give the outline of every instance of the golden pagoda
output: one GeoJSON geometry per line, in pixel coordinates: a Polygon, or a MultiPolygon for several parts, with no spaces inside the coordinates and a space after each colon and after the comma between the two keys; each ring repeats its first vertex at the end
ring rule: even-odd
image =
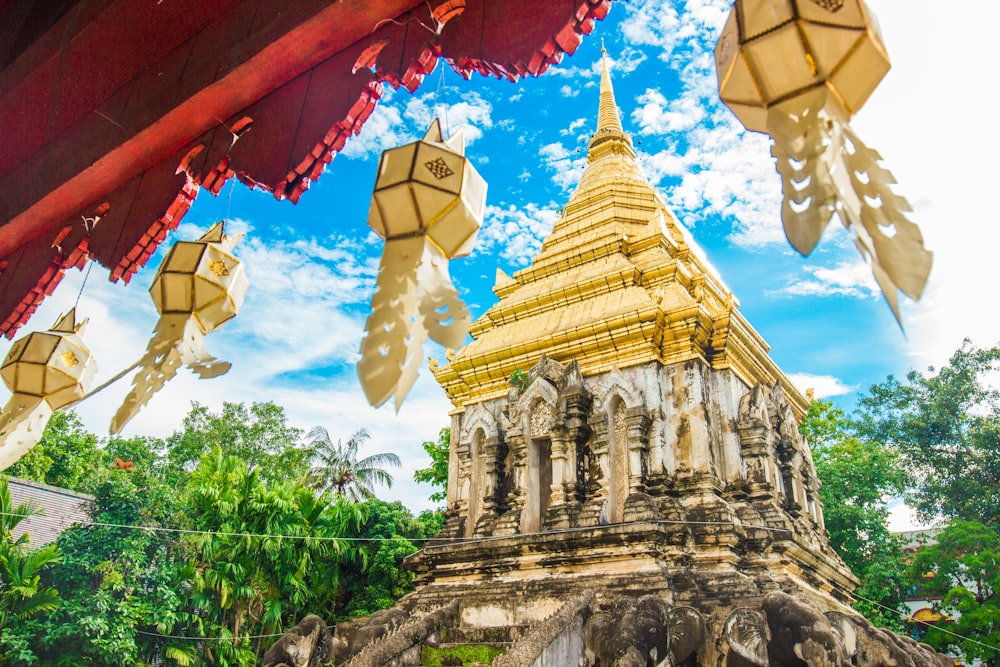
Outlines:
{"type": "Polygon", "coordinates": [[[434,664],[457,645],[485,644],[500,652],[493,667],[605,667],[896,664],[943,664],[932,651],[878,629],[849,609],[856,580],[828,542],[810,449],[797,428],[807,404],[768,356],[768,347],[737,310],[736,300],[642,173],[619,116],[606,61],[603,57],[598,118],[581,181],[532,264],[509,278],[498,270],[495,305],[472,325],[473,341],[433,371],[453,403],[445,529],[406,562],[416,574],[416,590],[388,610],[338,627],[334,651],[339,666],[434,664]]]}
{"type": "MultiPolygon", "coordinates": [[[[602,66],[598,123],[588,151],[588,165],[577,188],[531,266],[509,278],[498,268],[494,292],[501,299],[471,326],[473,341],[442,367],[434,369],[436,377],[458,408],[506,395],[511,374],[531,367],[544,354],[553,359],[577,359],[584,377],[655,361],[665,365],[699,359],[714,370],[730,369],[748,387],[758,382],[773,383],[784,377],[767,355],[768,346],[737,310],[738,302],[642,173],[629,138],[622,128],[606,63],[602,66]]],[[[785,393],[800,417],[807,402],[785,381],[785,393]]]]}

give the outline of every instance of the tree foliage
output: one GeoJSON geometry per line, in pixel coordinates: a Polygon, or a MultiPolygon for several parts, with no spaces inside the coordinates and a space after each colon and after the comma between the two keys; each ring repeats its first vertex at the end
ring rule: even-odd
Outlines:
{"type": "Polygon", "coordinates": [[[195,404],[178,431],[165,441],[141,437],[100,440],[86,431],[74,414],[57,413],[31,457],[21,461],[21,475],[95,495],[90,524],[71,527],[32,564],[24,560],[29,553],[18,546],[18,562],[3,548],[3,571],[16,565],[20,583],[12,588],[5,573],[1,590],[0,665],[76,666],[147,665],[255,665],[273,640],[265,635],[280,634],[311,612],[333,621],[353,591],[359,595],[355,609],[375,610],[390,604],[409,587],[409,575],[399,570],[403,559],[425,537],[440,530],[438,515],[411,516],[399,503],[353,502],[389,476],[381,467],[399,462],[394,454],[358,458],[358,447],[368,434],[361,430],[350,447],[338,444],[328,462],[341,465],[342,494],[317,491],[306,476],[313,452],[277,405],[225,404],[219,414],[195,404]],[[402,537],[371,542],[344,541],[369,535],[402,537]],[[34,591],[36,604],[31,608],[23,595],[34,591]]]}
{"type": "Polygon", "coordinates": [[[107,466],[97,437],[87,431],[76,413],[72,411],[57,411],[50,418],[39,442],[5,472],[11,476],[88,493],[99,483],[107,466]]]}
{"type": "Polygon", "coordinates": [[[205,406],[195,403],[183,422],[182,430],[168,437],[166,452],[166,467],[172,479],[184,479],[183,473],[192,471],[202,458],[215,447],[220,447],[227,453],[244,461],[251,467],[259,470],[259,475],[268,481],[300,477],[307,471],[311,452],[300,445],[302,437],[301,430],[288,425],[283,408],[271,402],[250,404],[225,402],[220,413],[213,413],[205,406]]]}
{"type": "Polygon", "coordinates": [[[334,443],[325,427],[317,426],[310,431],[307,440],[314,464],[307,473],[307,479],[314,488],[346,497],[355,502],[367,500],[375,497],[374,488],[379,483],[391,488],[392,475],[384,469],[388,466],[400,467],[399,456],[393,453],[377,453],[358,459],[359,449],[370,437],[366,429],[357,430],[345,443],[340,440],[334,443]]]}
{"type": "Polygon", "coordinates": [[[38,513],[28,504],[13,505],[6,476],[0,476],[0,664],[4,664],[12,658],[28,652],[25,637],[12,630],[10,621],[23,621],[43,613],[54,611],[60,603],[57,589],[40,582],[43,570],[60,562],[62,556],[55,544],[32,549],[29,543],[29,535],[23,532],[16,540],[12,533],[27,516],[38,513]]]}
{"type": "Polygon", "coordinates": [[[174,571],[169,542],[161,534],[130,528],[163,523],[173,514],[172,493],[164,484],[139,467],[109,470],[94,491],[95,501],[89,512],[94,524],[73,526],[60,536],[58,544],[64,555],[63,562],[51,571],[47,580],[59,589],[64,602],[56,612],[27,624],[26,628],[35,638],[32,647],[40,664],[53,666],[142,664],[157,654],[160,644],[153,636],[159,627],[167,627],[180,604],[180,581],[174,571]]]}
{"type": "Polygon", "coordinates": [[[860,402],[862,413],[860,432],[869,440],[886,443],[898,453],[910,476],[911,491],[907,501],[930,522],[940,516],[980,522],[993,527],[1000,527],[1000,391],[990,386],[991,375],[1000,370],[1000,345],[980,350],[966,341],[942,369],[929,368],[926,375],[912,370],[902,382],[891,375],[884,383],[873,385],[860,402]]]}
{"type": "Polygon", "coordinates": [[[968,660],[977,658],[987,665],[1000,665],[1000,534],[993,528],[980,523],[954,519],[935,538],[935,543],[920,548],[913,558],[911,574],[914,581],[921,582],[925,594],[942,596],[939,608],[953,620],[945,626],[949,634],[932,625],[923,640],[940,650],[960,650],[968,660]]]}
{"type": "Polygon", "coordinates": [[[424,441],[421,446],[431,459],[431,465],[415,471],[413,477],[415,481],[426,483],[439,488],[428,497],[434,502],[443,502],[447,496],[447,487],[451,429],[444,426],[439,432],[437,441],[424,441]]]}
{"type": "Polygon", "coordinates": [[[403,560],[418,550],[418,546],[441,530],[444,521],[442,512],[425,512],[416,518],[398,501],[390,503],[371,498],[362,505],[366,518],[350,536],[358,538],[367,538],[350,551],[342,566],[343,585],[338,595],[335,617],[339,619],[367,615],[389,606],[397,599],[411,590],[412,574],[403,568],[403,560]]]}
{"type": "Polygon", "coordinates": [[[205,455],[189,481],[184,503],[190,517],[197,517],[198,532],[186,540],[191,555],[185,570],[191,584],[186,610],[181,619],[189,634],[232,639],[206,643],[203,656],[208,664],[239,665],[254,660],[264,646],[250,637],[281,632],[308,613],[321,613],[337,592],[337,561],[345,545],[338,539],[363,518],[358,508],[342,499],[318,495],[298,480],[266,483],[258,469],[216,447],[205,455]]]}
{"type": "Polygon", "coordinates": [[[906,476],[900,465],[898,455],[880,443],[863,441],[853,434],[853,426],[843,411],[826,401],[813,401],[800,429],[809,441],[821,485],[820,492],[826,525],[832,545],[859,579],[857,610],[877,624],[897,630],[902,629],[901,620],[906,568],[901,550],[901,539],[889,531],[886,499],[901,494],[905,488],[906,476]]]}

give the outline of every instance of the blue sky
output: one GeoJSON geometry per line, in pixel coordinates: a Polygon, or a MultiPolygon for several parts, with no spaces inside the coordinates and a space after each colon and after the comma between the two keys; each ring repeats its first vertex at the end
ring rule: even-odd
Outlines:
{"type": "MultiPolygon", "coordinates": [[[[229,375],[205,382],[182,370],[123,433],[165,436],[177,429],[192,400],[217,408],[224,401],[275,401],[303,430],[320,424],[342,439],[364,425],[372,434],[368,451],[394,451],[404,462],[387,496],[422,510],[430,490],[411,481],[412,470],[427,463],[419,444],[449,423],[447,398],[425,368],[398,415],[389,403],[377,411],[367,406],[354,371],[382,243],[365,225],[379,152],[422,136],[436,111],[447,131],[466,126],[467,154],[489,184],[486,220],[473,256],[451,261],[451,276],[476,317],[496,300],[491,291],[497,266],[510,274],[529,263],[579,178],[596,119],[600,37],[606,40],[622,122],[634,139],[644,171],[737,296],[743,313],[771,345],[773,358],[799,384],[850,408],[856,391],[893,374],[943,363],[965,336],[984,347],[1000,340],[1000,320],[992,293],[1000,277],[995,251],[1000,245],[1000,219],[989,199],[996,187],[998,140],[987,119],[994,108],[984,100],[992,35],[1000,10],[985,0],[966,0],[949,15],[929,0],[872,0],[894,68],[852,123],[864,141],[881,152],[899,182],[897,191],[910,200],[936,262],[922,302],[903,301],[904,337],[844,229],[834,220],[814,254],[803,259],[785,241],[779,219],[780,187],[766,136],[747,132],[717,98],[712,48],[730,5],[724,0],[618,2],[576,53],[542,77],[513,84],[477,76],[468,82],[441,65],[415,94],[389,89],[367,125],[295,206],[239,185],[225,187],[218,199],[202,193],[172,239],[195,239],[220,216],[248,235],[235,250],[246,266],[252,286],[238,318],[207,339],[209,352],[234,363],[229,375]]],[[[166,245],[128,287],[107,283],[105,270],[96,267],[83,289],[79,313],[92,319],[86,338],[99,363],[98,385],[140,357],[157,317],[147,289],[166,245]]],[[[123,380],[77,408],[88,427],[101,434],[128,388],[123,380]]],[[[46,328],[75,301],[84,275],[74,270],[23,331],[46,328]]],[[[443,350],[428,347],[428,354],[443,360],[443,350]]]]}

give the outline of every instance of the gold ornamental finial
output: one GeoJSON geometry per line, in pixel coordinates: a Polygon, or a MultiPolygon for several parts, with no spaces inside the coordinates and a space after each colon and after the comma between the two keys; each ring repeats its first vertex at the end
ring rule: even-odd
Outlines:
{"type": "Polygon", "coordinates": [[[597,128],[589,146],[588,161],[592,161],[607,153],[609,149],[613,152],[624,152],[633,157],[632,143],[629,137],[624,133],[614,95],[607,59],[607,52],[602,41],[601,71],[600,94],[597,128]],[[603,144],[609,144],[600,148],[603,144]]]}

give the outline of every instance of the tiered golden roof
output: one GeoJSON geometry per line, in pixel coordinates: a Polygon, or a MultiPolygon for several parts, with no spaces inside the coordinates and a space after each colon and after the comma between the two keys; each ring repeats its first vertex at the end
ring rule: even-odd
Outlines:
{"type": "MultiPolygon", "coordinates": [[[[577,360],[584,376],[655,361],[666,365],[698,358],[716,369],[730,368],[750,386],[759,381],[772,383],[784,376],[767,354],[768,346],[742,315],[731,292],[706,261],[640,170],[629,138],[623,131],[606,62],[603,56],[597,129],[589,145],[588,163],[578,186],[532,264],[509,278],[500,269],[494,291],[500,300],[470,327],[474,340],[433,372],[457,408],[506,395],[513,371],[530,369],[543,354],[560,361],[577,360]]],[[[805,400],[787,382],[783,383],[796,410],[804,410],[805,400]]]]}

